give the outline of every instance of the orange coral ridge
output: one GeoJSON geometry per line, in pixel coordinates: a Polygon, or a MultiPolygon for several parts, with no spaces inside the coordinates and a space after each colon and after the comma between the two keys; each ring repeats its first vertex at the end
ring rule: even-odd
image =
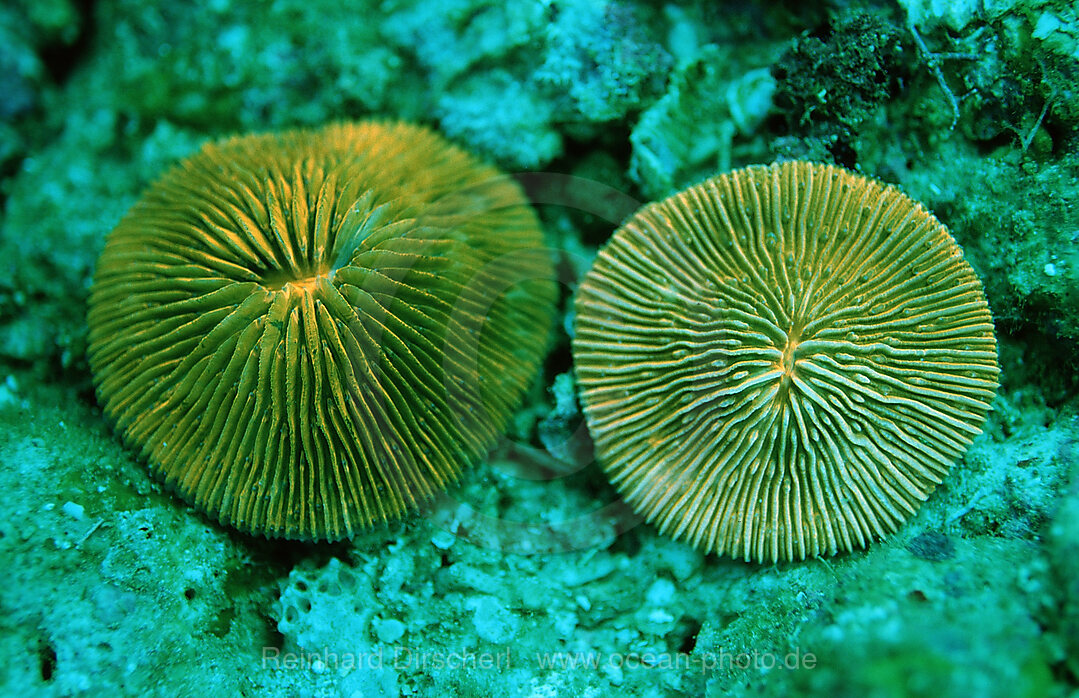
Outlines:
{"type": "Polygon", "coordinates": [[[709,551],[753,561],[796,560],[855,549],[896,529],[925,500],[980,431],[997,386],[999,369],[991,315],[980,283],[945,226],[921,206],[892,187],[833,166],[792,161],[767,167],[752,167],[719,176],[641,210],[613,235],[579,288],[573,352],[586,415],[603,467],[626,500],[666,533],[709,551]]]}
{"type": "Polygon", "coordinates": [[[370,122],[238,137],[207,145],[153,184],[109,236],[98,265],[89,303],[89,358],[102,406],[128,444],[146,458],[153,472],[199,509],[243,531],[300,539],[340,539],[364,527],[401,516],[454,481],[464,465],[481,457],[499,435],[540,361],[554,310],[553,268],[536,218],[517,184],[424,128],[398,123],[370,122]]]}

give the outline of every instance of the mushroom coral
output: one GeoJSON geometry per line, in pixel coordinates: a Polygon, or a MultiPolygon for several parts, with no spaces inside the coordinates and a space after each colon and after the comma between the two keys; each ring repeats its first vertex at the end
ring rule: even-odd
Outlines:
{"type": "Polygon", "coordinates": [[[89,360],[102,407],[125,440],[163,482],[200,510],[242,531],[296,539],[335,540],[415,508],[454,481],[463,467],[481,457],[501,432],[543,357],[557,294],[538,221],[517,184],[425,128],[401,123],[373,121],[236,137],[207,145],[152,184],[108,237],[99,261],[89,299],[89,360]]]}
{"type": "Polygon", "coordinates": [[[834,166],[789,161],[767,167],[755,166],[714,177],[667,199],[644,207],[620,228],[601,251],[577,293],[573,352],[585,413],[603,468],[626,501],[663,531],[708,551],[760,562],[797,560],[856,549],[895,530],[934,490],[981,429],[999,380],[993,323],[980,282],[946,227],[923,207],[894,188],[834,166]]]}

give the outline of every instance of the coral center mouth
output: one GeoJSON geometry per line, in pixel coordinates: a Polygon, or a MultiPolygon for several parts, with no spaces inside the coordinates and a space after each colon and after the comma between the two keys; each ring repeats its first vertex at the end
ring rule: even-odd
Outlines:
{"type": "Polygon", "coordinates": [[[798,327],[794,327],[788,331],[786,344],[783,350],[782,357],[779,366],[783,373],[783,379],[784,383],[789,382],[793,375],[796,364],[796,354],[801,338],[801,329],[798,327]]]}
{"type": "Polygon", "coordinates": [[[262,285],[274,291],[281,291],[288,285],[307,292],[313,292],[319,285],[322,279],[332,281],[333,271],[327,268],[321,268],[308,271],[286,270],[278,270],[266,274],[261,280],[262,285]]]}

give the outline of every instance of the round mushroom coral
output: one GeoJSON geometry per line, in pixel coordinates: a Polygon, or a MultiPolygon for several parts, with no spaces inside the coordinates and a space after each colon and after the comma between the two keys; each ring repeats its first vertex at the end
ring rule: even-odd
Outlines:
{"type": "Polygon", "coordinates": [[[749,561],[789,561],[853,550],[896,529],[927,498],[980,431],[999,381],[993,322],[980,282],[945,226],[920,205],[892,187],[833,166],[790,161],[768,167],[752,167],[718,176],[638,212],[614,234],[581,284],[576,301],[576,327],[573,349],[586,417],[603,467],[626,501],[666,533],[704,549],[749,561]]]}
{"type": "Polygon", "coordinates": [[[99,261],[89,303],[89,358],[102,408],[129,445],[147,460],[152,471],[194,506],[241,531],[296,539],[335,540],[413,509],[455,480],[464,466],[480,458],[500,434],[543,356],[557,290],[537,219],[516,183],[424,128],[399,123],[367,122],[232,138],[207,145],[152,185],[108,237],[99,261]]]}

